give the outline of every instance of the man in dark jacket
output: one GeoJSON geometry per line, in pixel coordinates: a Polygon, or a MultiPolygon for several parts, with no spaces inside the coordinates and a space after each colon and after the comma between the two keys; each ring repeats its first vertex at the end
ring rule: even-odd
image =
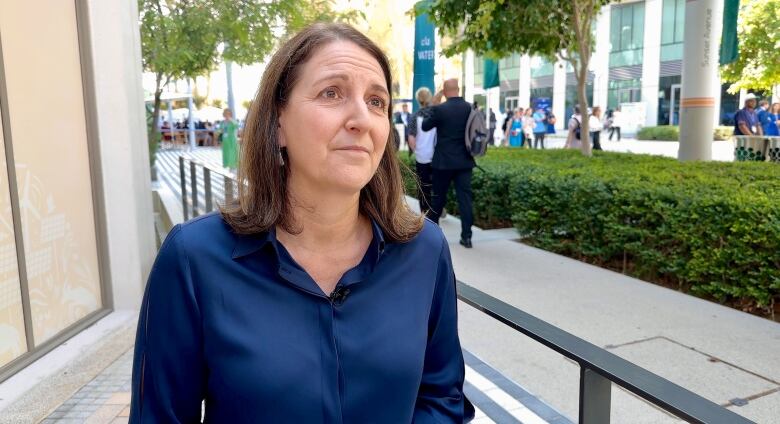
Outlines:
{"type": "Polygon", "coordinates": [[[435,104],[443,95],[447,97],[447,101],[437,106],[433,107],[431,115],[422,122],[422,131],[428,131],[433,128],[437,128],[437,140],[432,161],[433,177],[432,209],[429,216],[432,221],[438,223],[444,207],[447,193],[452,182],[454,182],[462,228],[461,233],[460,244],[468,248],[473,247],[471,242],[473,218],[471,180],[472,172],[475,162],[465,145],[465,128],[472,106],[460,96],[460,91],[457,79],[450,79],[444,82],[443,90],[436,94],[434,100],[435,104]]]}

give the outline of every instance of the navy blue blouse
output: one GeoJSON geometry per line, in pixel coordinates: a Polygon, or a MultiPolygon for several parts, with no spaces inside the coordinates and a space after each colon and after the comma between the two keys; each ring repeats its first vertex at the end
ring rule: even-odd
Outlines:
{"type": "Polygon", "coordinates": [[[205,423],[461,423],[473,410],[463,395],[464,364],[457,332],[455,280],[448,245],[439,228],[427,220],[421,233],[407,243],[385,243],[380,227],[373,222],[373,240],[361,263],[343,275],[332,295],[328,297],[277,240],[274,231],[254,236],[236,236],[219,214],[209,214],[175,227],[164,242],[149,277],[138,324],[134,358],[130,423],[193,423],[201,420],[201,401],[205,400],[205,423]]]}

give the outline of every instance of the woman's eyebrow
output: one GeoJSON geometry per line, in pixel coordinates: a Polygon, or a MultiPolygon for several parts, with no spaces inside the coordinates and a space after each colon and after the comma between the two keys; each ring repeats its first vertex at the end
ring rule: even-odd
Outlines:
{"type": "MultiPolygon", "coordinates": [[[[332,73],[324,76],[314,81],[314,85],[317,85],[323,82],[333,80],[341,80],[348,83],[351,79],[348,74],[340,73],[332,73]]],[[[388,91],[382,84],[374,83],[369,86],[369,88],[374,91],[377,91],[388,96],[390,95],[388,91]]]]}
{"type": "Polygon", "coordinates": [[[387,89],[382,85],[374,83],[370,87],[372,90],[381,92],[381,93],[387,95],[385,96],[389,96],[389,93],[387,89]]]}
{"type": "Polygon", "coordinates": [[[342,80],[346,82],[348,82],[350,79],[348,75],[340,73],[332,73],[324,76],[318,79],[314,82],[314,86],[325,81],[333,80],[335,79],[342,80]]]}

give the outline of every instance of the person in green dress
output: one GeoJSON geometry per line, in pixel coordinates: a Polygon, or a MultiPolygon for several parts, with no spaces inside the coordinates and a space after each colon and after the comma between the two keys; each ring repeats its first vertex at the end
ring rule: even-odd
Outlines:
{"type": "Polygon", "coordinates": [[[224,119],[221,124],[220,122],[219,131],[222,135],[222,156],[223,166],[232,170],[237,170],[238,154],[238,145],[237,141],[238,123],[232,118],[232,111],[227,107],[223,112],[224,119]]]}

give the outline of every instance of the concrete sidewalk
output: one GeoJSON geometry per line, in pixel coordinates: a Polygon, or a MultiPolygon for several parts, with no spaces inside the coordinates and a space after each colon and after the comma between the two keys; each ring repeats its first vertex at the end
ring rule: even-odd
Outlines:
{"type": "MultiPolygon", "coordinates": [[[[743,416],[760,423],[780,423],[780,324],[558,255],[519,243],[514,229],[475,231],[473,237],[474,249],[466,249],[458,244],[460,224],[455,217],[449,216],[440,223],[450,242],[457,278],[558,327],[637,364],[743,416]]],[[[481,358],[571,419],[576,420],[578,407],[579,367],[561,356],[466,305],[461,303],[459,324],[463,347],[481,358]]],[[[612,423],[664,423],[681,421],[613,385],[612,423]]]]}

